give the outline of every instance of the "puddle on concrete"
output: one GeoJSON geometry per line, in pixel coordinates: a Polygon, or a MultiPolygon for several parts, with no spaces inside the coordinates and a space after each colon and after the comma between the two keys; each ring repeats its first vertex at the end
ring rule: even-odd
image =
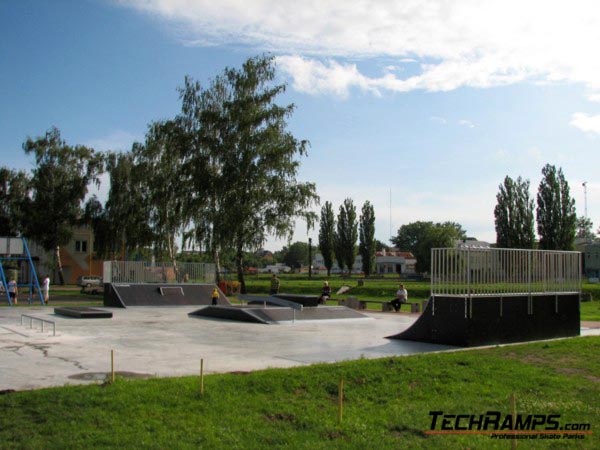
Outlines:
{"type": "MultiPolygon", "coordinates": [[[[75,374],[68,377],[68,378],[72,379],[88,381],[105,381],[110,378],[111,374],[108,372],[83,372],[85,373],[75,374]]],[[[127,379],[144,379],[151,378],[155,375],[150,374],[125,371],[117,371],[114,375],[127,379]]]]}

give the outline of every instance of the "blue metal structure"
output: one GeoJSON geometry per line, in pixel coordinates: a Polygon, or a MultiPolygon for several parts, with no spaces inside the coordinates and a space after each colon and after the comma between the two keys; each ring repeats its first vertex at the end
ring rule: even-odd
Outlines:
{"type": "Polygon", "coordinates": [[[23,251],[19,254],[13,254],[9,252],[5,254],[0,254],[0,280],[2,284],[3,290],[7,297],[9,305],[13,306],[12,300],[8,294],[8,284],[5,271],[5,265],[7,262],[16,261],[19,266],[24,262],[27,268],[26,281],[24,282],[18,282],[21,280],[17,280],[17,288],[28,287],[28,300],[29,304],[33,303],[34,292],[37,292],[41,304],[45,305],[44,299],[40,287],[37,275],[25,237],[20,238],[2,238],[9,240],[21,240],[23,251]]]}

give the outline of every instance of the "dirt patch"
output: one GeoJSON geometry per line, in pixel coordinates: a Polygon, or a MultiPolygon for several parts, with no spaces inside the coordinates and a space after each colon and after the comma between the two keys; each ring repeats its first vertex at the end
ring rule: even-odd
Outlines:
{"type": "MultiPolygon", "coordinates": [[[[76,374],[67,377],[71,379],[90,381],[104,381],[110,378],[111,374],[110,372],[86,372],[82,373],[76,374]]],[[[155,375],[150,374],[125,371],[119,371],[115,372],[116,377],[117,376],[128,379],[146,379],[151,378],[155,375]]]]}

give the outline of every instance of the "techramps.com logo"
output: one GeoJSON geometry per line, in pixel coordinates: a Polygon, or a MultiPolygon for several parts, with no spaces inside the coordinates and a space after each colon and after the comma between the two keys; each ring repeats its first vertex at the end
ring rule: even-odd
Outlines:
{"type": "Polygon", "coordinates": [[[492,439],[514,439],[527,440],[536,439],[540,440],[545,439],[583,439],[587,436],[593,434],[590,423],[562,423],[560,414],[504,414],[498,411],[488,411],[484,414],[448,414],[443,411],[429,411],[431,419],[430,429],[424,432],[428,435],[487,435],[492,439]]]}

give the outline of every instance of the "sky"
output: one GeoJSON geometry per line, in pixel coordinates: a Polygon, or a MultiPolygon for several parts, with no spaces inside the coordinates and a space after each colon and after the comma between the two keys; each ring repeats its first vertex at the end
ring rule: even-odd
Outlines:
{"type": "MultiPolygon", "coordinates": [[[[205,86],[227,67],[240,67],[247,58],[266,53],[275,57],[278,81],[288,86],[278,103],[296,105],[288,127],[297,138],[310,140],[308,156],[303,159],[298,179],[315,183],[322,203],[331,201],[336,211],[345,198],[351,198],[359,211],[368,199],[375,207],[377,239],[387,243],[401,225],[416,221],[454,221],[461,224],[469,236],[495,243],[494,217],[497,189],[506,176],[531,180],[531,196],[535,198],[545,163],[561,167],[569,184],[579,217],[587,214],[596,231],[600,225],[600,56],[600,3],[595,1],[431,0],[52,0],[0,0],[0,165],[30,171],[33,160],[22,151],[23,141],[43,135],[52,126],[58,127],[68,144],[85,144],[99,150],[128,151],[134,141],[143,141],[149,123],[175,117],[181,107],[177,91],[187,74],[205,86]]],[[[317,239],[318,231],[299,221],[293,240],[317,239]]],[[[275,251],[287,243],[270,238],[264,247],[275,251]]],[[[97,194],[106,197],[106,182],[97,194]]]]}

